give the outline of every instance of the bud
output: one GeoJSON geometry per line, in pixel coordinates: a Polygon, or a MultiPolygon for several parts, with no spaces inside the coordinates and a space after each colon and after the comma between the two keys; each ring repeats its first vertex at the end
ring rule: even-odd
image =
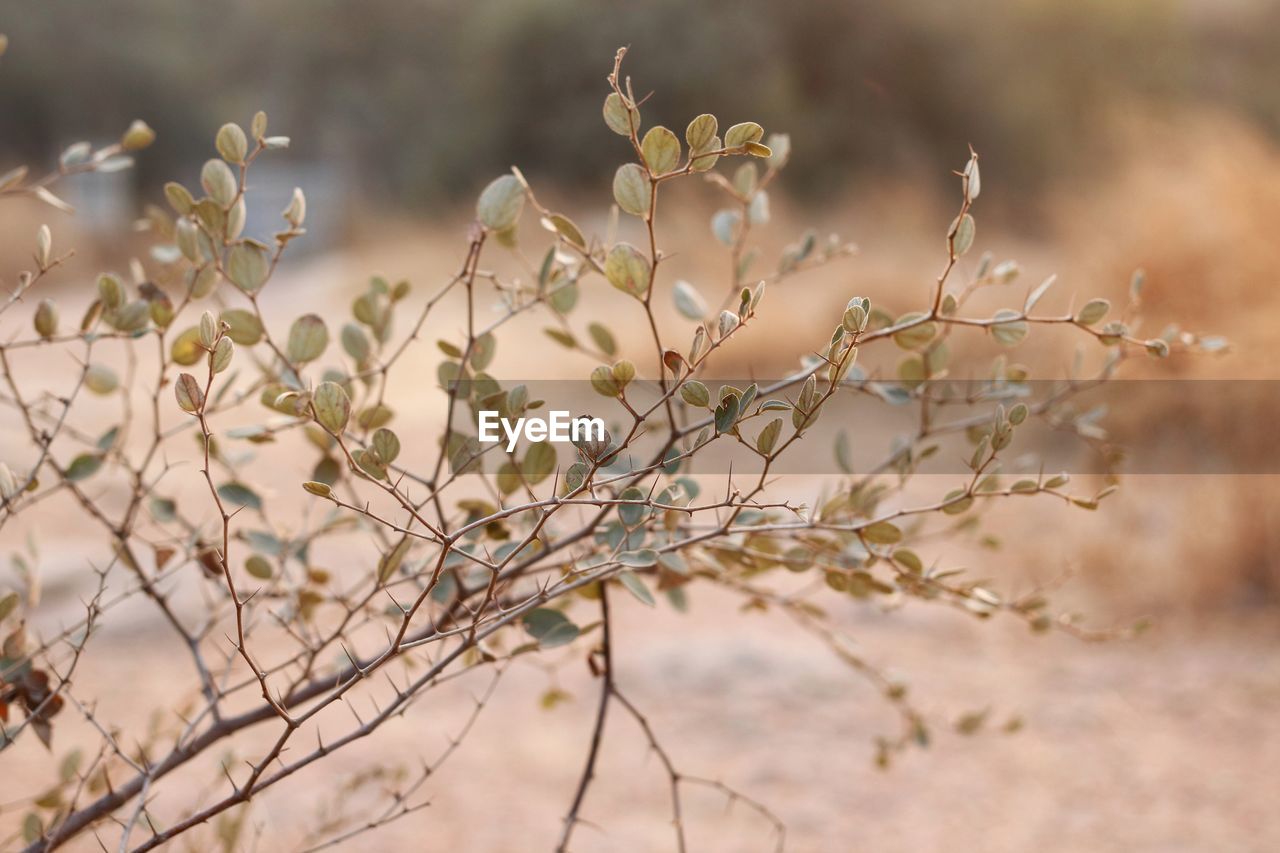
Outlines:
{"type": "Polygon", "coordinates": [[[46,298],[41,301],[37,307],[34,317],[34,327],[36,331],[42,338],[47,339],[56,334],[58,322],[58,313],[55,303],[51,300],[46,298]]]}
{"type": "Polygon", "coordinates": [[[104,273],[99,277],[97,285],[100,299],[104,307],[108,310],[115,310],[124,305],[125,299],[124,288],[116,276],[104,273]]]}
{"type": "Polygon", "coordinates": [[[332,493],[331,487],[323,483],[315,481],[308,481],[303,483],[303,488],[308,492],[314,495],[322,497],[330,497],[332,493]]]}
{"type": "Polygon", "coordinates": [[[174,316],[174,306],[168,296],[162,294],[148,301],[151,320],[160,328],[166,328],[172,323],[174,316]]]}
{"type": "Polygon", "coordinates": [[[47,225],[42,225],[38,231],[37,240],[37,254],[36,256],[39,267],[43,270],[47,267],[51,256],[51,232],[47,225]]]}
{"type": "Polygon", "coordinates": [[[206,310],[201,316],[199,326],[199,338],[201,345],[207,349],[212,349],[217,341],[218,335],[218,329],[217,322],[212,312],[206,310]]]}
{"type": "Polygon", "coordinates": [[[135,332],[145,328],[150,317],[150,307],[146,300],[139,299],[131,302],[110,313],[107,318],[113,327],[123,332],[135,332]]]}
{"type": "Polygon", "coordinates": [[[572,442],[586,460],[596,462],[601,461],[609,449],[611,437],[607,429],[603,430],[603,436],[595,438],[595,432],[590,425],[591,419],[584,415],[577,420],[586,422],[586,428],[579,430],[580,437],[572,442]]]}
{"type": "Polygon", "coordinates": [[[121,138],[120,144],[125,151],[134,151],[147,148],[153,143],[156,137],[155,131],[143,121],[135,120],[130,125],[121,138]]]}
{"type": "Polygon", "coordinates": [[[305,197],[301,189],[295,187],[291,201],[287,208],[283,212],[283,217],[295,228],[299,228],[305,219],[306,211],[306,204],[305,197]]]}
{"type": "Polygon", "coordinates": [[[867,321],[867,313],[859,302],[858,304],[852,304],[846,310],[842,319],[842,325],[844,329],[850,333],[855,334],[864,329],[867,321]]]}
{"type": "Polygon", "coordinates": [[[11,471],[6,464],[0,462],[0,499],[8,500],[16,494],[17,490],[17,483],[11,471]]]}

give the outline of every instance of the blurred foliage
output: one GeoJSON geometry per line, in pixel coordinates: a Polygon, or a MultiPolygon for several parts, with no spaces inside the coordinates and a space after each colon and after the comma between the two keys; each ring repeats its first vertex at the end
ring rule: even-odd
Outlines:
{"type": "Polygon", "coordinates": [[[532,173],[576,185],[608,172],[622,152],[600,141],[596,129],[601,71],[612,48],[587,47],[628,43],[637,48],[633,73],[661,96],[650,118],[678,128],[703,109],[734,121],[751,111],[770,126],[788,128],[805,159],[792,180],[801,192],[835,188],[869,170],[905,165],[943,175],[955,152],[970,142],[1005,170],[1001,181],[1025,191],[1040,175],[1082,167],[1103,141],[1106,111],[1134,97],[1158,103],[1201,99],[1243,111],[1275,130],[1280,116],[1280,91],[1268,84],[1280,69],[1273,43],[1280,21],[1277,4],[1238,4],[1229,10],[1207,2],[981,0],[960,6],[930,0],[855,0],[656,2],[529,0],[521,3],[382,0],[238,0],[217,4],[175,4],[158,0],[119,0],[108,5],[44,0],[4,23],[12,45],[0,72],[0,158],[29,161],[87,134],[113,138],[120,115],[139,115],[158,130],[161,143],[140,174],[150,184],[207,151],[207,140],[223,116],[264,107],[312,143],[301,155],[344,158],[368,192],[415,206],[470,190],[480,177],[519,161],[532,173]]]}

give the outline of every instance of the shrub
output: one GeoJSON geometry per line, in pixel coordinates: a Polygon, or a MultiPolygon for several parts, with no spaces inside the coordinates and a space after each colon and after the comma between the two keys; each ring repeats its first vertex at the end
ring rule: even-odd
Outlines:
{"type": "MultiPolygon", "coordinates": [[[[960,206],[945,235],[943,270],[914,311],[894,314],[854,296],[822,339],[795,347],[801,367],[773,383],[716,384],[710,367],[793,277],[851,254],[846,243],[803,236],[764,274],[751,235],[768,221],[768,191],[789,158],[789,139],[749,121],[723,127],[711,114],[695,117],[681,137],[662,127],[647,127],[618,51],[602,112],[630,155],[612,179],[616,210],[639,225],[640,245],[593,236],[544,203],[516,169],[481,192],[461,268],[425,300],[407,283],[374,278],[344,320],[303,312],[279,335],[262,297],[306,222],[306,197],[297,190],[270,242],[243,237],[251,171],[289,140],[269,134],[266,115],[220,129],[197,192],[173,182],[164,189],[171,212],[147,211],[155,248],[126,278],[104,272],[79,324],[67,325],[53,301],[28,302],[66,259],[46,226],[37,236],[33,265],[0,311],[27,310],[34,330],[0,343],[5,399],[20,415],[23,441],[5,440],[0,528],[65,498],[110,541],[109,560],[84,555],[95,584],[81,621],[60,631],[36,632],[36,573],[19,561],[17,588],[0,597],[6,636],[0,674],[1,750],[37,739],[50,749],[50,769],[20,827],[28,850],[53,850],[89,832],[120,848],[151,849],[211,822],[225,846],[235,846],[249,801],[358,742],[460,673],[485,672],[494,683],[519,658],[570,654],[590,664],[601,690],[584,768],[563,822],[562,850],[581,819],[609,711],[632,716],[668,774],[675,813],[686,785],[710,785],[740,798],[783,831],[766,806],[680,769],[616,676],[612,609],[618,596],[679,607],[699,584],[723,587],[752,607],[786,612],[869,680],[901,716],[902,731],[875,740],[880,764],[931,735],[905,686],[856,653],[822,599],[892,604],[917,598],[1085,637],[1102,636],[1052,608],[1040,590],[1011,597],[930,552],[975,530],[987,505],[1041,498],[1092,511],[1116,486],[1074,493],[1065,474],[1002,479],[1002,465],[1017,436],[1035,422],[1097,441],[1092,417],[1070,409],[1075,393],[1109,379],[1129,356],[1216,346],[1173,328],[1156,338],[1136,337],[1131,305],[1119,321],[1103,299],[1059,315],[1035,310],[1053,279],[1033,288],[1017,306],[983,316],[966,312],[973,294],[1010,286],[1018,268],[984,258],[963,282],[951,281],[976,237],[972,210],[982,187],[975,153],[959,172],[960,206]],[[189,703],[158,710],[162,725],[103,720],[72,679],[83,655],[123,602],[140,600],[152,607],[190,667],[189,703]],[[539,442],[481,443],[476,428],[481,410],[514,420],[545,408],[529,389],[486,372],[513,319],[539,313],[552,320],[546,334],[583,366],[605,435],[579,435],[570,448],[539,442]],[[834,440],[840,474],[814,506],[773,481],[844,396],[915,408],[916,424],[878,463],[860,465],[847,435],[834,440]],[[668,280],[658,215],[669,184],[702,176],[726,203],[711,221],[712,238],[731,259],[723,311],[709,313],[698,287],[668,280]],[[948,348],[970,333],[1014,349],[1040,326],[1069,328],[1107,353],[1100,370],[1043,388],[1001,354],[980,381],[951,381],[948,348]],[[449,416],[439,436],[399,434],[390,380],[422,360],[433,310],[450,294],[466,299],[465,334],[439,340],[438,395],[449,416]],[[233,750],[249,763],[224,766],[225,787],[182,812],[153,813],[154,795],[197,758],[233,750]],[[623,358],[614,330],[575,311],[579,289],[610,286],[652,343],[644,357],[623,358]],[[67,350],[81,366],[71,388],[33,388],[14,368],[18,354],[67,350]],[[481,262],[498,252],[524,258],[518,226],[531,210],[547,233],[526,278],[502,275],[481,262]],[[922,500],[908,487],[949,441],[963,446],[964,474],[922,500]],[[274,498],[271,467],[253,454],[275,444],[308,454],[305,470],[284,453],[297,499],[274,498]],[[66,716],[82,716],[100,738],[94,749],[66,749],[57,736],[66,716]],[[861,352],[895,345],[904,353],[889,379],[854,365],[861,352]],[[119,415],[82,414],[87,393],[118,400],[119,415]],[[115,347],[133,364],[124,381],[99,356],[115,347]],[[679,339],[656,306],[670,298],[685,321],[679,339]],[[736,468],[693,466],[713,451],[727,453],[736,468]],[[263,752],[244,745],[260,729],[273,737],[263,752]],[[980,416],[949,417],[959,402],[982,408],[980,416]],[[496,292],[497,314],[480,308],[496,292]]],[[[136,123],[115,146],[69,148],[55,174],[33,181],[20,169],[0,178],[0,192],[61,204],[51,188],[77,171],[122,167],[153,135],[136,123]]],[[[452,748],[413,775],[396,776],[375,811],[327,820],[317,841],[344,840],[415,812],[424,782],[452,748]]],[[[965,714],[955,726],[964,734],[982,728],[984,715],[965,714]]]]}

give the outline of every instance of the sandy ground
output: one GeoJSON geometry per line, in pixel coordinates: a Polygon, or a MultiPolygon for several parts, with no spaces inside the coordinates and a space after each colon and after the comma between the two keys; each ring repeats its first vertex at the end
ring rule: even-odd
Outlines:
{"type": "MultiPolygon", "coordinates": [[[[1266,851],[1280,847],[1280,822],[1274,812],[1280,756],[1280,656],[1274,615],[1200,624],[1166,623],[1137,642],[1090,645],[1065,637],[1032,637],[1019,623],[985,624],[957,612],[918,605],[888,616],[852,603],[837,615],[875,662],[890,666],[913,684],[913,696],[937,729],[931,748],[907,752],[888,772],[873,768],[872,736],[893,731],[896,721],[881,699],[823,647],[779,614],[742,614],[727,596],[702,590],[686,615],[618,601],[618,684],[644,712],[681,771],[721,780],[769,806],[787,826],[786,849],[798,851],[1266,851]],[[995,724],[1017,714],[1026,726],[1012,736],[994,729],[966,738],[946,729],[962,712],[988,706],[995,724]]],[[[509,671],[463,746],[421,792],[431,806],[339,850],[551,850],[584,758],[596,691],[578,652],[563,653],[554,674],[523,663],[509,671]],[[540,710],[538,697],[553,682],[575,698],[551,711],[540,710]]],[[[291,849],[311,822],[333,809],[335,793],[353,773],[434,757],[458,730],[483,682],[475,680],[433,694],[367,744],[301,774],[295,785],[272,792],[251,806],[250,823],[265,833],[258,849],[291,849]]],[[[605,749],[573,848],[579,851],[674,850],[666,776],[633,722],[615,708],[607,724],[605,749]]],[[[118,661],[109,682],[87,675],[83,687],[98,694],[105,713],[134,728],[146,697],[167,694],[184,661],[144,624],[105,636],[97,651],[118,661]]],[[[713,791],[690,787],[683,802],[690,849],[716,851],[773,850],[773,831],[763,819],[713,791]]],[[[6,756],[0,799],[8,802],[44,773],[41,751],[28,742],[6,756]]],[[[194,787],[160,793],[155,806],[161,812],[191,796],[194,787]]],[[[191,838],[188,849],[207,849],[208,836],[191,838]]],[[[360,815],[365,800],[351,799],[346,808],[360,815]]]]}

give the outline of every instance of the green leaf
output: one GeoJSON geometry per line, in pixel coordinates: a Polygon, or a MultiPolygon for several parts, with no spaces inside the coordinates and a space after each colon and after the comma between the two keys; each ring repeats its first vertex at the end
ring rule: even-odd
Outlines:
{"type": "Polygon", "coordinates": [[[292,362],[301,364],[313,361],[321,356],[327,347],[329,340],[327,328],[323,320],[317,314],[306,314],[295,321],[290,328],[286,348],[286,355],[292,362]]]}
{"type": "Polygon", "coordinates": [[[633,363],[625,359],[617,362],[611,367],[611,373],[620,388],[625,389],[628,384],[635,379],[636,371],[633,363]]]}
{"type": "Polygon", "coordinates": [[[553,446],[548,442],[537,442],[532,444],[526,454],[522,468],[524,479],[531,485],[535,485],[546,479],[555,469],[557,462],[557,455],[553,446]]]}
{"type": "Polygon", "coordinates": [[[150,512],[156,520],[163,523],[173,521],[176,516],[176,503],[171,499],[160,497],[152,497],[149,503],[150,512]]]}
{"type": "MultiPolygon", "coordinates": [[[[630,571],[623,570],[618,573],[617,578],[626,589],[640,602],[650,607],[657,606],[652,594],[640,578],[630,571]]],[[[656,552],[648,551],[654,555],[654,565],[657,561],[656,552]]],[[[645,552],[625,552],[639,554],[645,552]]]]}
{"type": "Polygon", "coordinates": [[[726,148],[736,148],[744,146],[751,142],[759,142],[763,135],[763,128],[755,122],[743,122],[730,127],[724,135],[724,144],[726,148]]]}
{"type": "Polygon", "coordinates": [[[124,332],[136,332],[145,328],[150,320],[150,304],[144,300],[140,299],[128,303],[119,309],[106,315],[107,321],[118,330],[124,332]]]}
{"type": "Polygon", "coordinates": [[[253,577],[264,580],[270,580],[273,576],[273,569],[269,561],[257,554],[253,554],[246,560],[245,565],[246,572],[253,577]]]}
{"type": "Polygon", "coordinates": [[[620,501],[632,501],[636,503],[618,504],[618,518],[627,528],[634,528],[642,523],[651,515],[651,509],[645,501],[647,500],[645,492],[636,487],[628,487],[619,496],[620,501]]]}
{"type": "Polygon", "coordinates": [[[638,109],[629,110],[621,97],[614,91],[606,97],[603,108],[603,117],[608,127],[616,133],[622,136],[630,136],[632,131],[632,120],[637,130],[640,125],[640,113],[638,109]]]}
{"type": "Polygon", "coordinates": [[[607,366],[601,365],[594,369],[590,377],[592,388],[599,394],[606,397],[618,397],[622,390],[615,378],[612,369],[607,366]]]}
{"type": "Polygon", "coordinates": [[[469,359],[471,366],[477,371],[483,370],[491,363],[496,351],[497,342],[495,335],[486,332],[475,339],[469,359]]]}
{"type": "Polygon", "coordinates": [[[736,241],[739,226],[741,222],[741,214],[735,210],[726,209],[719,211],[713,215],[711,222],[712,231],[717,240],[726,246],[732,247],[736,241]]]}
{"type": "Polygon", "coordinates": [[[204,394],[197,381],[191,374],[181,373],[175,384],[175,396],[181,409],[189,413],[196,413],[204,405],[204,394]]]}
{"type": "Polygon", "coordinates": [[[967,494],[966,490],[962,489],[958,489],[950,492],[944,498],[945,505],[942,509],[944,514],[953,515],[961,514],[968,510],[973,504],[973,498],[967,494]]]}
{"type": "Polygon", "coordinates": [[[714,417],[717,434],[727,433],[732,429],[740,413],[740,404],[739,397],[735,394],[728,394],[716,407],[714,417]]]}
{"type": "Polygon", "coordinates": [[[570,334],[560,329],[550,327],[544,329],[544,333],[553,340],[561,345],[571,349],[577,346],[576,339],[570,334]]]}
{"type": "Polygon", "coordinates": [[[1111,308],[1108,300],[1101,298],[1095,298],[1086,303],[1075,316],[1074,322],[1083,326],[1091,326],[1102,320],[1111,308]]]}
{"type": "Polygon", "coordinates": [[[605,277],[616,288],[639,298],[648,290],[650,282],[650,269],[649,262],[639,250],[627,243],[621,241],[610,250],[605,263],[605,277]]]}
{"type": "Polygon", "coordinates": [[[905,568],[914,573],[919,574],[923,572],[923,564],[919,556],[913,551],[906,549],[898,549],[893,552],[892,556],[893,560],[905,568]]]}
{"type": "Polygon", "coordinates": [[[951,232],[951,251],[957,256],[964,255],[972,246],[976,232],[975,222],[971,215],[965,213],[956,221],[951,232]]]}
{"type": "Polygon", "coordinates": [[[834,450],[837,464],[841,471],[846,474],[852,474],[854,470],[854,466],[852,456],[852,450],[849,443],[848,434],[842,430],[836,436],[834,450]]]}
{"type": "Polygon", "coordinates": [[[503,231],[513,227],[517,222],[522,211],[525,200],[524,188],[515,176],[508,174],[494,179],[482,192],[478,200],[476,210],[478,220],[487,228],[494,231],[503,231]]]}
{"type": "Polygon", "coordinates": [[[84,384],[87,389],[95,394],[102,395],[107,395],[115,391],[119,385],[119,381],[115,371],[105,365],[93,364],[88,367],[84,376],[84,384]]]}
{"type": "Polygon", "coordinates": [[[83,752],[79,749],[72,749],[63,758],[59,764],[58,776],[60,781],[65,784],[69,782],[76,777],[83,762],[83,752]]]}
{"type": "Polygon", "coordinates": [[[652,187],[644,168],[637,164],[629,163],[618,168],[613,179],[613,192],[615,200],[623,211],[642,218],[648,217],[652,194],[652,187]]]}
{"type": "Polygon", "coordinates": [[[675,306],[681,315],[691,320],[701,321],[705,318],[707,311],[707,306],[697,289],[687,281],[679,280],[674,283],[673,294],[675,306]]]}
{"type": "Polygon", "coordinates": [[[901,530],[891,522],[881,521],[872,524],[862,529],[861,534],[866,541],[873,544],[894,544],[902,540],[901,530]]]}
{"type": "Polygon", "coordinates": [[[412,539],[405,535],[379,562],[377,578],[379,584],[385,584],[399,569],[412,544],[412,539]]]}
{"type": "Polygon", "coordinates": [[[382,461],[387,464],[391,464],[400,455],[401,445],[398,436],[391,430],[384,428],[379,428],[372,437],[372,447],[382,461]]]}
{"type": "Polygon", "coordinates": [[[234,199],[237,192],[238,185],[235,177],[228,165],[221,160],[211,159],[204,164],[201,175],[201,184],[211,199],[224,209],[230,205],[234,199]]]}
{"type": "Polygon", "coordinates": [[[559,611],[547,608],[536,608],[522,616],[522,623],[526,631],[537,640],[543,648],[552,648],[568,644],[579,636],[581,630],[559,611]]]}
{"type": "Polygon", "coordinates": [[[229,309],[221,313],[220,320],[230,326],[226,336],[239,345],[250,346],[257,344],[263,338],[264,330],[259,318],[252,312],[242,309],[229,309]]]}
{"type": "Polygon", "coordinates": [[[932,322],[921,322],[927,315],[921,312],[911,312],[900,317],[892,324],[896,326],[911,323],[915,324],[894,334],[894,340],[901,348],[913,350],[921,348],[929,344],[937,335],[937,325],[932,322]]]}
{"type": "Polygon", "coordinates": [[[248,148],[247,138],[244,132],[237,124],[227,123],[220,128],[215,138],[215,146],[221,156],[230,163],[239,164],[243,163],[247,154],[248,148]]]}
{"type": "Polygon", "coordinates": [[[1056,275],[1050,275],[1039,285],[1032,291],[1028,295],[1023,307],[1023,313],[1029,313],[1040,300],[1056,282],[1056,275]]]}
{"type": "Polygon", "coordinates": [[[584,462],[575,462],[565,471],[564,480],[566,486],[569,491],[577,490],[584,483],[589,472],[589,468],[584,462]]]}
{"type": "Polygon", "coordinates": [[[616,354],[617,350],[617,344],[612,334],[608,328],[598,323],[591,323],[588,327],[588,332],[599,349],[607,355],[612,356],[616,354]]]}
{"type": "Polygon", "coordinates": [[[255,293],[261,288],[268,278],[270,270],[270,261],[268,249],[257,241],[247,240],[233,246],[229,253],[226,268],[227,278],[240,289],[248,293],[255,293]]]}
{"type": "Polygon", "coordinates": [[[370,344],[364,332],[356,325],[352,323],[345,323],[342,328],[340,334],[341,345],[346,353],[358,363],[363,364],[369,356],[371,352],[370,344]]]}
{"type": "Polygon", "coordinates": [[[1021,314],[1011,309],[1002,309],[995,314],[993,320],[1002,321],[990,327],[992,336],[1001,346],[1011,347],[1017,345],[1027,336],[1029,328],[1027,322],[1017,319],[1021,314]]]}
{"type": "Polygon", "coordinates": [[[662,126],[655,126],[646,133],[642,141],[641,149],[645,162],[653,174],[660,175],[673,171],[678,165],[681,153],[680,143],[673,132],[662,126]]]}
{"type": "Polygon", "coordinates": [[[718,122],[715,116],[710,114],[701,114],[688,125],[685,136],[686,141],[692,153],[708,150],[714,150],[710,144],[716,139],[718,128],[718,122]]]}
{"type": "Polygon", "coordinates": [[[769,158],[769,167],[775,170],[783,167],[790,158],[791,142],[789,134],[777,133],[771,133],[767,141],[767,147],[771,149],[771,154],[769,158]]]}
{"type": "Polygon", "coordinates": [[[199,328],[191,327],[175,337],[170,349],[170,356],[175,363],[181,366],[191,366],[197,363],[205,352],[199,344],[199,328]]]}
{"type": "Polygon", "coordinates": [[[644,568],[651,567],[657,564],[658,560],[658,553],[652,549],[640,549],[638,550],[627,551],[621,552],[618,556],[618,560],[622,565],[633,568],[644,568]]]}
{"type": "Polygon", "coordinates": [[[374,429],[383,426],[391,420],[394,414],[393,410],[384,404],[378,404],[362,409],[357,416],[357,423],[364,429],[374,429]]]}
{"type": "Polygon", "coordinates": [[[43,824],[39,816],[36,812],[32,811],[25,815],[22,825],[22,836],[25,843],[32,844],[39,840],[44,834],[43,824]]]}
{"type": "Polygon", "coordinates": [[[15,592],[11,591],[0,597],[0,621],[2,621],[15,611],[19,603],[19,595],[15,592]]]}
{"type": "Polygon", "coordinates": [[[346,429],[351,414],[352,406],[346,391],[340,384],[330,381],[324,381],[316,388],[312,399],[317,421],[329,432],[339,435],[346,429]]]}
{"type": "Polygon", "coordinates": [[[218,487],[217,491],[220,498],[225,502],[241,506],[245,506],[255,510],[261,510],[263,505],[260,496],[252,489],[243,483],[232,481],[218,487]]]}
{"type": "Polygon", "coordinates": [[[723,339],[729,335],[740,323],[739,316],[731,311],[725,310],[720,313],[717,325],[718,338],[723,339]]]}
{"type": "Polygon", "coordinates": [[[555,232],[572,244],[580,248],[586,248],[586,241],[581,231],[574,222],[562,214],[552,213],[543,219],[544,226],[549,226],[550,230],[555,232]]]}
{"type": "Polygon", "coordinates": [[[757,448],[760,452],[766,455],[771,454],[780,434],[782,426],[782,422],[781,418],[774,418],[760,433],[756,441],[757,448]]]}
{"type": "Polygon", "coordinates": [[[680,393],[683,400],[688,404],[697,407],[703,408],[708,406],[710,401],[710,394],[705,384],[697,380],[689,380],[680,387],[680,393]]]}
{"type": "Polygon", "coordinates": [[[224,337],[219,339],[214,349],[211,365],[212,369],[215,374],[222,373],[229,367],[234,355],[234,344],[229,337],[224,337]]]}
{"type": "Polygon", "coordinates": [[[182,184],[175,182],[169,182],[164,185],[163,190],[167,200],[176,212],[181,215],[189,214],[194,203],[194,199],[189,191],[182,184]]]}
{"type": "Polygon", "coordinates": [[[690,153],[691,157],[690,168],[697,172],[704,172],[715,166],[721,155],[706,153],[724,148],[719,137],[715,136],[704,146],[695,150],[691,149],[690,153]]]}

